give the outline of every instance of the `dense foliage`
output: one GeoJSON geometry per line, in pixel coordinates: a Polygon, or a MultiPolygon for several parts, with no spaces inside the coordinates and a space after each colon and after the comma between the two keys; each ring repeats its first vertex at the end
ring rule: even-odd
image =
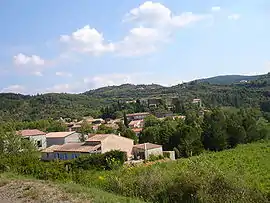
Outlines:
{"type": "Polygon", "coordinates": [[[145,126],[141,134],[140,139],[140,143],[149,142],[162,145],[164,150],[174,150],[177,157],[188,157],[200,154],[204,150],[219,151],[230,148],[233,148],[239,144],[251,143],[260,140],[269,139],[270,135],[270,123],[265,119],[263,117],[261,112],[255,109],[242,109],[236,112],[230,112],[217,108],[207,111],[204,116],[200,116],[194,111],[189,111],[186,116],[185,120],[179,118],[174,120],[170,118],[168,118],[161,120],[153,116],[150,116],[145,119],[145,126]]]}
{"type": "MultiPolygon", "coordinates": [[[[121,110],[125,109],[128,113],[144,111],[151,111],[157,113],[167,113],[169,112],[165,104],[170,102],[170,98],[178,98],[179,102],[175,106],[174,111],[180,113],[183,111],[182,106],[190,102],[195,98],[201,98],[204,106],[208,108],[220,106],[249,107],[260,107],[261,103],[263,109],[267,109],[264,104],[269,100],[270,93],[269,92],[270,80],[269,74],[254,77],[251,82],[238,84],[234,83],[228,85],[216,84],[211,84],[206,81],[194,81],[170,87],[165,87],[158,85],[134,85],[128,84],[117,86],[105,87],[89,91],[82,94],[48,94],[31,96],[27,96],[18,94],[4,93],[0,94],[0,119],[5,121],[13,119],[17,121],[29,121],[43,119],[59,119],[60,117],[74,119],[80,119],[84,116],[91,116],[96,117],[101,116],[105,118],[109,117],[114,118],[123,116],[121,110]],[[164,104],[160,104],[157,112],[157,108],[149,109],[147,104],[143,105],[141,101],[146,101],[150,98],[163,98],[164,104]],[[124,103],[129,100],[138,100],[135,104],[124,103]]],[[[229,75],[226,80],[229,80],[229,75]]]]}
{"type": "Polygon", "coordinates": [[[122,170],[114,171],[106,175],[104,184],[108,191],[119,193],[126,196],[141,197],[145,200],[153,202],[217,202],[244,202],[242,203],[250,202],[254,203],[261,202],[268,202],[270,197],[270,193],[269,176],[268,172],[270,169],[270,153],[269,142],[240,145],[235,149],[209,153],[188,159],[181,159],[175,162],[163,163],[158,163],[154,165],[148,166],[129,168],[123,168],[122,170]]]}

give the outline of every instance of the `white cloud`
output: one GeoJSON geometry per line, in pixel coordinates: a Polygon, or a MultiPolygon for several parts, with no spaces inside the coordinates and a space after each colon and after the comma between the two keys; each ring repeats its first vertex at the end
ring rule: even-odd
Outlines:
{"type": "Polygon", "coordinates": [[[88,77],[84,78],[83,82],[84,82],[86,90],[87,89],[92,89],[107,86],[118,85],[130,83],[131,84],[141,84],[146,82],[149,78],[149,74],[151,74],[152,73],[144,72],[138,73],[119,73],[109,74],[97,75],[92,77],[88,77]]]}
{"type": "Polygon", "coordinates": [[[67,77],[72,77],[72,74],[67,72],[56,72],[55,74],[56,76],[67,77]]]}
{"type": "Polygon", "coordinates": [[[16,55],[13,58],[15,64],[18,65],[32,65],[41,66],[45,64],[45,60],[40,57],[41,56],[34,55],[28,56],[24,54],[20,53],[16,55]]]}
{"type": "Polygon", "coordinates": [[[9,86],[5,88],[2,89],[1,92],[12,93],[24,93],[25,89],[25,87],[20,85],[13,85],[9,86]]]}
{"type": "Polygon", "coordinates": [[[221,7],[217,6],[214,6],[210,9],[214,12],[217,12],[221,10],[221,7]]]}
{"type": "Polygon", "coordinates": [[[111,43],[105,43],[104,41],[103,34],[98,32],[95,28],[91,28],[88,24],[82,28],[74,32],[70,35],[63,35],[60,37],[60,41],[64,43],[66,43],[70,45],[72,50],[80,52],[91,53],[89,54],[98,55],[106,52],[110,52],[114,50],[114,45],[111,43]]]}
{"type": "Polygon", "coordinates": [[[212,17],[210,14],[194,14],[191,12],[185,12],[179,15],[174,15],[170,9],[160,3],[154,3],[150,1],[146,1],[137,8],[131,10],[124,16],[123,22],[129,23],[133,26],[125,37],[121,40],[110,43],[105,40],[102,33],[87,25],[82,28],[77,30],[69,35],[64,35],[60,36],[60,41],[65,44],[73,51],[88,53],[94,55],[98,55],[109,52],[119,55],[126,56],[135,56],[147,54],[157,50],[161,43],[165,42],[175,29],[184,27],[190,24],[212,17]]]}
{"type": "Polygon", "coordinates": [[[153,52],[157,49],[157,47],[165,37],[163,33],[159,32],[159,30],[152,28],[138,27],[130,30],[129,34],[122,40],[124,41],[119,42],[115,45],[116,51],[118,55],[127,56],[133,56],[142,55],[153,52]]]}
{"type": "Polygon", "coordinates": [[[126,83],[131,83],[131,76],[128,74],[110,74],[106,75],[102,75],[86,78],[84,78],[84,83],[88,85],[91,88],[96,88],[105,86],[118,85],[126,83]]]}
{"type": "Polygon", "coordinates": [[[54,87],[46,88],[45,93],[63,93],[70,92],[72,88],[69,84],[60,84],[56,85],[52,86],[54,87]]]}
{"type": "Polygon", "coordinates": [[[35,75],[38,76],[43,76],[42,72],[38,71],[36,71],[32,73],[35,75]]]}
{"type": "Polygon", "coordinates": [[[238,20],[240,18],[240,14],[232,14],[228,16],[228,19],[231,20],[238,20]]]}
{"type": "Polygon", "coordinates": [[[151,1],[148,1],[142,4],[137,8],[132,9],[126,16],[124,20],[124,22],[135,22],[145,26],[152,27],[168,27],[172,26],[181,27],[185,26],[193,22],[199,21],[208,17],[210,16],[208,15],[200,15],[194,14],[191,12],[185,12],[180,15],[174,15],[171,10],[162,4],[160,3],[155,3],[151,1]]]}

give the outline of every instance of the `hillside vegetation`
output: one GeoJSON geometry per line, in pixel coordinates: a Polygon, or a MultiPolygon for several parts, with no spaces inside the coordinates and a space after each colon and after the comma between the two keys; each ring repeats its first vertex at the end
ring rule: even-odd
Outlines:
{"type": "MultiPolygon", "coordinates": [[[[97,117],[101,115],[100,108],[117,103],[119,101],[124,101],[138,99],[156,98],[159,97],[165,100],[174,97],[178,98],[182,102],[190,102],[195,98],[201,98],[205,107],[227,106],[240,107],[260,107],[261,103],[269,100],[270,93],[269,89],[270,85],[270,74],[260,76],[248,83],[221,85],[225,82],[218,82],[218,84],[209,84],[206,80],[189,82],[170,87],[164,87],[156,84],[148,85],[138,85],[126,84],[118,86],[105,87],[94,90],[88,91],[82,94],[58,94],[54,93],[33,96],[8,93],[0,93],[0,119],[5,121],[14,119],[25,121],[50,118],[57,119],[61,117],[75,118],[79,119],[85,116],[90,116],[97,117]]],[[[230,78],[235,76],[225,76],[230,78]]],[[[227,81],[231,80],[222,78],[227,81]]]]}
{"type": "Polygon", "coordinates": [[[239,75],[224,75],[222,76],[217,76],[203,79],[199,79],[198,82],[214,84],[221,85],[229,85],[233,83],[239,83],[239,82],[244,80],[249,81],[253,81],[258,79],[262,76],[260,75],[249,76],[239,75]]]}
{"type": "MultiPolygon", "coordinates": [[[[44,164],[38,163],[38,160],[32,160],[31,155],[27,156],[6,157],[10,160],[1,159],[0,170],[5,172],[0,175],[1,179],[11,176],[8,174],[20,174],[41,179],[57,181],[57,185],[54,186],[60,187],[61,191],[66,192],[65,198],[84,198],[92,200],[91,202],[140,202],[135,198],[139,198],[143,201],[152,202],[194,202],[199,203],[203,202],[214,203],[218,202],[253,203],[264,203],[270,201],[270,141],[266,141],[243,145],[239,145],[237,148],[220,152],[210,152],[186,159],[184,158],[175,161],[151,163],[147,163],[140,166],[126,166],[109,170],[105,170],[83,169],[69,172],[65,171],[65,162],[51,162],[44,164]],[[4,167],[8,162],[12,163],[8,167],[4,167]],[[129,199],[122,196],[127,196],[134,199],[129,199]]],[[[8,184],[4,181],[1,186],[8,184]]],[[[51,184],[48,182],[43,182],[43,184],[51,184]]],[[[17,175],[13,179],[19,179],[17,175]]]]}
{"type": "Polygon", "coordinates": [[[270,142],[241,145],[234,149],[221,152],[203,154],[199,156],[186,159],[181,159],[174,162],[160,163],[145,167],[126,168],[118,171],[114,171],[106,175],[104,179],[106,180],[104,184],[108,190],[128,196],[142,197],[146,200],[161,202],[178,202],[182,200],[184,202],[266,202],[270,200],[270,142]]]}

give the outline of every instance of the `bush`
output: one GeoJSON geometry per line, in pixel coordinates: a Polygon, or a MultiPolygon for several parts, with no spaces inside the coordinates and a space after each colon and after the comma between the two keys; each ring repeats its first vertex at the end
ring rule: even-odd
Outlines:
{"type": "Polygon", "coordinates": [[[148,159],[148,161],[155,161],[164,159],[164,156],[162,155],[155,155],[151,154],[148,159]]]}
{"type": "Polygon", "coordinates": [[[91,169],[104,170],[110,170],[118,168],[123,165],[125,160],[126,160],[126,156],[125,153],[120,151],[115,150],[113,151],[107,152],[103,154],[96,154],[84,156],[82,156],[74,160],[70,161],[70,163],[72,170],[80,169],[87,170],[91,169]]]}
{"type": "Polygon", "coordinates": [[[242,203],[251,202],[267,202],[267,197],[263,196],[261,192],[256,191],[248,187],[236,178],[229,176],[225,176],[210,163],[199,160],[187,160],[180,165],[167,165],[170,163],[162,164],[160,163],[146,167],[140,167],[128,169],[124,169],[113,175],[109,176],[105,186],[108,191],[117,193],[122,195],[134,197],[140,197],[147,201],[154,202],[207,202],[211,203],[220,202],[244,202],[242,203]]]}

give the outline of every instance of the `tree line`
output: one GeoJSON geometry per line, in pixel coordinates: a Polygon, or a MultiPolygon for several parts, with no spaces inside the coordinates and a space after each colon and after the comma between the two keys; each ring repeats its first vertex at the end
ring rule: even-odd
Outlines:
{"type": "Polygon", "coordinates": [[[196,111],[188,111],[184,120],[179,118],[177,119],[168,118],[161,120],[153,116],[150,116],[145,119],[145,126],[139,138],[140,143],[149,142],[162,145],[164,150],[174,150],[177,157],[188,157],[199,154],[205,150],[218,151],[235,147],[239,144],[243,144],[253,142],[264,139],[269,139],[270,131],[270,123],[263,117],[261,112],[256,109],[241,109],[234,112],[230,112],[219,108],[215,108],[204,113],[204,116],[200,116],[196,111]]]}

